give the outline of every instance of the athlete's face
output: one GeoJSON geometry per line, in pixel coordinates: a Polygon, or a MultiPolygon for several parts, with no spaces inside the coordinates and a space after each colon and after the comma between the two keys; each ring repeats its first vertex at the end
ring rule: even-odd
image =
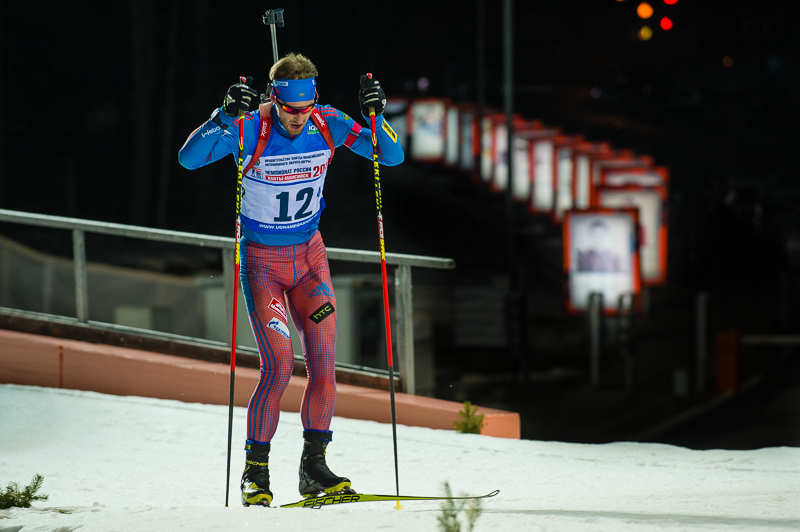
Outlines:
{"type": "Polygon", "coordinates": [[[311,114],[314,108],[315,100],[311,100],[295,102],[282,102],[276,98],[274,99],[278,114],[281,123],[290,134],[295,135],[302,133],[311,114]]]}

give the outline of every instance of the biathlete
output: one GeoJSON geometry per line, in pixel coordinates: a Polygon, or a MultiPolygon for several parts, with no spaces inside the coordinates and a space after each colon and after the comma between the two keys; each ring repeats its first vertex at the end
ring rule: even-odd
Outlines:
{"type": "MultiPolygon", "coordinates": [[[[293,367],[293,354],[287,320],[290,315],[302,342],[308,378],[301,405],[304,444],[299,471],[299,492],[304,496],[352,491],[350,479],[333,474],[326,464],[325,450],[332,437],[330,426],[336,398],[335,368],[336,304],[326,251],[317,226],[324,206],[323,187],[334,149],[343,145],[365,158],[372,159],[371,132],[334,107],[317,105],[316,68],[304,55],[292,53],[280,59],[270,70],[269,101],[262,104],[250,78],[229,88],[222,106],[191,134],[179,153],[179,162],[188,169],[196,169],[233,153],[236,158],[239,149],[238,110],[245,110],[243,147],[244,165],[241,213],[240,280],[260,358],[260,379],[248,404],[246,461],[241,483],[242,504],[268,506],[274,497],[269,486],[268,454],[278,424],[280,399],[289,382],[293,367]]],[[[359,93],[360,110],[366,119],[369,107],[375,109],[379,162],[385,165],[402,164],[405,155],[394,131],[382,115],[385,105],[385,94],[377,81],[362,75],[359,93]]]]}

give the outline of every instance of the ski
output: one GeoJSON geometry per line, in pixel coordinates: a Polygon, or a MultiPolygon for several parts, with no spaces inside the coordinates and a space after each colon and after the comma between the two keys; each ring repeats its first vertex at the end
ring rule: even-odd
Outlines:
{"type": "Polygon", "coordinates": [[[477,496],[458,496],[454,497],[438,496],[406,496],[367,494],[357,493],[335,494],[309,498],[293,503],[281,505],[280,508],[298,507],[313,508],[318,509],[324,506],[339,504],[362,502],[389,501],[428,500],[449,500],[480,499],[494,497],[499,493],[499,489],[485,495],[477,496]]]}

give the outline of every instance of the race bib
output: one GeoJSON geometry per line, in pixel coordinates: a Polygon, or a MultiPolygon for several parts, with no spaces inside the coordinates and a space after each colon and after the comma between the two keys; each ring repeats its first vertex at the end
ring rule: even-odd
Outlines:
{"type": "Polygon", "coordinates": [[[330,153],[328,149],[313,152],[289,155],[265,156],[260,158],[256,165],[249,171],[243,183],[243,191],[242,216],[253,230],[263,232],[293,232],[301,230],[316,219],[319,214],[324,183],[330,153]]]}

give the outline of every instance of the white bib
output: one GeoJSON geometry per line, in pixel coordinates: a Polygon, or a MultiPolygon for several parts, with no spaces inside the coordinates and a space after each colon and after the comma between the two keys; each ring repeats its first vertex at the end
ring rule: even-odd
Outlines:
{"type": "Polygon", "coordinates": [[[323,188],[331,150],[326,149],[307,153],[266,156],[262,156],[253,168],[248,172],[243,181],[243,200],[241,210],[242,216],[252,220],[256,225],[253,229],[263,232],[296,232],[317,219],[319,215],[323,188]]]}

